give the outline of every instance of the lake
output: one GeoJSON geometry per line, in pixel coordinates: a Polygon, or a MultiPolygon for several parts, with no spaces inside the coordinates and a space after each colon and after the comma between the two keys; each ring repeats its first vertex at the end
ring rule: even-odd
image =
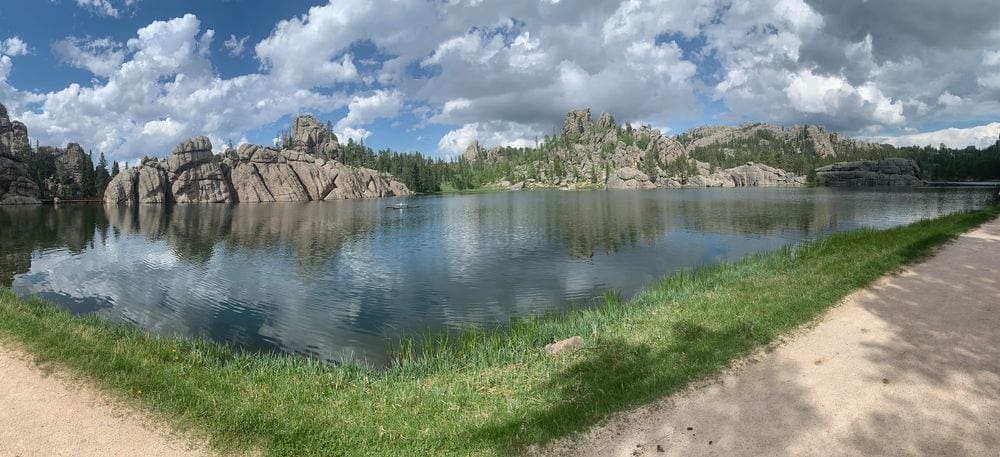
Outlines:
{"type": "Polygon", "coordinates": [[[331,361],[355,358],[383,365],[389,342],[400,336],[502,324],[514,317],[592,305],[603,292],[616,289],[626,297],[671,272],[717,263],[861,227],[890,227],[959,210],[983,207],[994,190],[935,188],[889,191],[814,188],[792,189],[749,188],[640,191],[520,192],[436,196],[361,201],[122,208],[91,206],[0,207],[0,282],[21,295],[36,294],[79,314],[95,314],[113,322],[139,326],[153,333],[205,337],[251,350],[296,353],[331,361]],[[420,207],[402,210],[386,208],[401,200],[420,207]]]}

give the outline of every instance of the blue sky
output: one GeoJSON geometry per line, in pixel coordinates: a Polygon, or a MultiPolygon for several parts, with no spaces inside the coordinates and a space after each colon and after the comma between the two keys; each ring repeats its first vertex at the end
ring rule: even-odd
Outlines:
{"type": "Polygon", "coordinates": [[[860,0],[595,0],[591,1],[365,0],[304,1],[0,0],[0,99],[40,143],[58,145],[73,141],[121,160],[163,154],[188,135],[207,134],[219,148],[228,141],[266,144],[299,113],[308,112],[333,123],[340,137],[363,139],[372,146],[454,157],[475,138],[488,145],[528,145],[560,126],[564,112],[581,106],[613,113],[620,122],[647,123],[673,134],[701,125],[758,121],[782,124],[819,124],[847,134],[903,144],[989,145],[1000,129],[1000,16],[980,14],[990,0],[864,2],[860,0]]]}

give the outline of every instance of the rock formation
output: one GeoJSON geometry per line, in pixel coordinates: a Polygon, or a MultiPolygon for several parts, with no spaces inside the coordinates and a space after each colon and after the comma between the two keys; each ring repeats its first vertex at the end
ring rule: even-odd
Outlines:
{"type": "Polygon", "coordinates": [[[549,140],[540,148],[545,157],[527,163],[515,148],[484,148],[476,141],[470,145],[463,156],[466,160],[493,163],[511,160],[508,175],[493,184],[498,188],[508,188],[511,182],[525,182],[526,188],[601,188],[802,186],[806,184],[805,173],[797,174],[759,163],[749,163],[722,170],[714,169],[707,163],[699,162],[693,157],[703,157],[728,166],[743,160],[754,160],[752,152],[765,159],[770,154],[806,154],[819,157],[833,157],[841,154],[883,150],[892,147],[840,136],[817,126],[795,126],[790,128],[758,123],[747,123],[736,126],[711,126],[696,128],[677,136],[669,136],[648,125],[618,125],[612,115],[604,112],[595,123],[588,108],[567,112],[561,135],[549,140]],[[750,156],[740,160],[740,153],[750,156]]]}
{"type": "Polygon", "coordinates": [[[463,154],[463,158],[468,161],[472,162],[476,161],[485,156],[485,149],[479,144],[478,140],[474,140],[466,149],[463,154]]]}
{"type": "Polygon", "coordinates": [[[763,146],[775,141],[795,142],[799,150],[811,148],[819,157],[831,157],[847,151],[874,151],[885,146],[850,138],[826,131],[822,127],[810,125],[804,126],[798,125],[788,128],[762,123],[745,123],[734,127],[728,126],[708,126],[692,129],[677,137],[685,144],[688,154],[699,148],[715,146],[728,146],[747,141],[754,141],[763,146]]]}
{"type": "Polygon", "coordinates": [[[637,169],[630,167],[623,167],[613,172],[608,179],[606,185],[608,189],[651,189],[657,187],[648,175],[637,169]]]}
{"type": "Polygon", "coordinates": [[[281,150],[250,144],[241,145],[237,150],[227,150],[224,159],[218,162],[213,158],[211,141],[205,137],[196,137],[180,143],[166,160],[145,159],[140,166],[121,173],[113,179],[106,190],[104,201],[111,204],[164,203],[291,202],[383,197],[409,195],[410,191],[402,183],[371,169],[352,167],[298,150],[281,150]]]}
{"type": "MultiPolygon", "coordinates": [[[[226,178],[220,165],[213,160],[212,145],[207,137],[199,136],[180,143],[173,150],[163,166],[170,182],[170,195],[167,200],[179,203],[227,203],[233,201],[230,185],[226,178]]],[[[155,203],[151,201],[144,203],[155,203]]]]}
{"type": "Polygon", "coordinates": [[[57,197],[79,197],[81,193],[81,186],[83,179],[83,161],[86,153],[78,143],[69,143],[65,149],[46,146],[39,147],[39,151],[51,156],[56,170],[56,176],[47,177],[41,184],[43,194],[46,198],[57,197]]]}
{"type": "Polygon", "coordinates": [[[292,149],[318,157],[327,157],[332,155],[339,150],[339,145],[337,137],[324,126],[321,122],[310,115],[302,115],[294,119],[291,133],[292,149]]]}
{"type": "Polygon", "coordinates": [[[22,122],[10,121],[6,107],[0,104],[0,205],[31,204],[38,204],[40,195],[39,188],[28,176],[25,160],[29,157],[31,150],[26,127],[22,122]]]}
{"type": "Polygon", "coordinates": [[[590,130],[593,126],[590,109],[577,110],[569,112],[565,118],[563,132],[564,135],[580,135],[590,130]]]}
{"type": "Polygon", "coordinates": [[[816,169],[816,183],[820,185],[842,187],[880,186],[918,186],[923,184],[919,177],[920,171],[916,162],[910,159],[898,158],[890,158],[876,161],[863,161],[841,162],[816,169]]]}
{"type": "Polygon", "coordinates": [[[604,112],[599,119],[596,125],[598,128],[607,129],[613,128],[617,126],[614,117],[610,113],[604,112]]]}
{"type": "Polygon", "coordinates": [[[765,165],[750,162],[745,165],[735,167],[711,174],[707,179],[707,184],[722,181],[721,187],[792,187],[805,185],[807,178],[786,171],[765,165]]]}

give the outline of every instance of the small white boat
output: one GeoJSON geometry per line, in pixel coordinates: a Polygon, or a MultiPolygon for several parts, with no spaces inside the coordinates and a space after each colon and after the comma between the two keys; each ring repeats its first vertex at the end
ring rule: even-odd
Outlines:
{"type": "Polygon", "coordinates": [[[397,203],[394,205],[386,207],[389,209],[394,209],[398,210],[407,209],[419,208],[419,205],[412,205],[405,203],[400,202],[402,203],[397,203]]]}

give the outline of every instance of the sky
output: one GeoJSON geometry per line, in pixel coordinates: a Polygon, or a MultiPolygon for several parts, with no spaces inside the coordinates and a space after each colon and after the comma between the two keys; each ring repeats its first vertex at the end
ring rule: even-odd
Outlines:
{"type": "Polygon", "coordinates": [[[901,145],[988,146],[1000,135],[1000,18],[995,0],[505,0],[215,0],[0,0],[0,103],[28,126],[30,138],[48,146],[76,142],[115,161],[165,155],[183,138],[207,134],[217,149],[245,142],[268,144],[301,112],[331,122],[342,142],[351,137],[373,147],[455,158],[475,139],[486,145],[527,146],[559,129],[566,111],[589,106],[596,115],[607,110],[623,123],[648,124],[674,135],[699,125],[768,122],[782,125],[817,124],[845,134],[901,145]]]}

